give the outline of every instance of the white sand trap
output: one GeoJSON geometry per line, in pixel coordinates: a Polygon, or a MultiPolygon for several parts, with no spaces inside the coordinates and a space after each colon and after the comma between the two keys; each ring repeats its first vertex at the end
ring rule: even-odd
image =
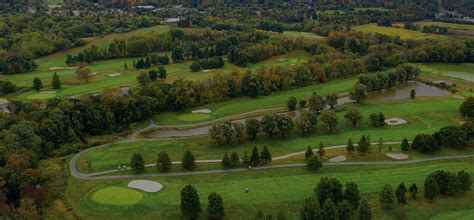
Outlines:
{"type": "Polygon", "coordinates": [[[121,75],[121,73],[113,73],[108,75],[110,76],[108,77],[116,77],[121,75]]]}
{"type": "Polygon", "coordinates": [[[200,110],[195,110],[191,112],[194,113],[203,113],[207,114],[212,113],[212,110],[208,109],[198,109],[200,110]]]}
{"type": "Polygon", "coordinates": [[[281,58],[276,61],[283,62],[288,60],[284,58],[283,58],[281,58]]]}
{"type": "Polygon", "coordinates": [[[98,72],[95,72],[91,73],[91,75],[96,75],[97,73],[98,72]]]}
{"type": "Polygon", "coordinates": [[[399,118],[389,118],[391,119],[386,119],[385,122],[387,125],[397,125],[406,124],[407,122],[406,120],[399,118]]]}
{"type": "Polygon", "coordinates": [[[386,156],[393,159],[400,160],[404,160],[408,159],[409,156],[407,154],[397,153],[387,153],[386,156]]]}
{"type": "Polygon", "coordinates": [[[49,68],[49,70],[62,70],[66,68],[64,67],[53,67],[49,68]]]}
{"type": "Polygon", "coordinates": [[[342,162],[346,160],[346,157],[341,155],[339,156],[337,156],[329,159],[330,162],[338,163],[336,162],[342,162]]]}
{"type": "Polygon", "coordinates": [[[156,192],[160,191],[163,187],[164,186],[160,183],[155,181],[143,180],[132,180],[134,181],[130,181],[128,185],[129,188],[133,188],[142,190],[146,192],[156,192]]]}
{"type": "Polygon", "coordinates": [[[214,71],[211,69],[205,69],[201,71],[205,73],[206,73],[214,71]]]}

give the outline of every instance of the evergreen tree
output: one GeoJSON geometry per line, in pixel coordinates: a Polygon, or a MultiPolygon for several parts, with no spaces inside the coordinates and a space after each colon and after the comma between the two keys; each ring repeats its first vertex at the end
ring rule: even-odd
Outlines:
{"type": "Polygon", "coordinates": [[[181,165],[183,169],[187,171],[191,171],[195,169],[196,167],[195,158],[193,154],[189,151],[186,151],[183,155],[181,165]]]}
{"type": "Polygon", "coordinates": [[[272,156],[267,147],[268,146],[264,146],[264,147],[260,155],[260,161],[263,163],[270,163],[272,160],[272,156]]]}
{"type": "Polygon", "coordinates": [[[393,207],[392,206],[395,200],[395,198],[393,190],[390,184],[385,184],[379,194],[379,200],[382,206],[389,209],[393,207]]]}
{"type": "Polygon", "coordinates": [[[37,77],[35,77],[33,81],[33,89],[37,91],[41,90],[43,88],[43,84],[41,80],[42,79],[40,79],[37,77]]]}
{"type": "Polygon", "coordinates": [[[165,151],[163,151],[158,154],[157,162],[158,170],[160,170],[162,172],[169,172],[171,169],[172,163],[167,152],[165,151]]]}
{"type": "Polygon", "coordinates": [[[320,169],[322,167],[323,163],[324,162],[320,159],[321,158],[315,155],[313,155],[306,160],[306,165],[308,169],[312,171],[316,171],[320,169]]]}
{"type": "Polygon", "coordinates": [[[352,206],[352,208],[356,209],[358,207],[360,199],[361,199],[360,193],[358,189],[358,185],[354,182],[352,181],[345,183],[344,198],[345,200],[349,202],[352,206]]]}
{"type": "Polygon", "coordinates": [[[250,158],[248,156],[247,150],[246,152],[245,150],[242,158],[242,163],[246,166],[250,165],[250,158]]]}
{"type": "Polygon", "coordinates": [[[181,198],[180,208],[183,215],[185,217],[189,219],[197,219],[202,210],[200,202],[199,196],[196,189],[191,185],[186,185],[182,190],[180,194],[181,198]]]}
{"type": "Polygon", "coordinates": [[[131,159],[131,165],[130,165],[132,169],[135,173],[141,173],[143,172],[145,167],[144,164],[144,160],[141,154],[139,153],[134,153],[131,159]]]}
{"type": "Polygon", "coordinates": [[[333,201],[329,198],[323,203],[322,210],[322,216],[324,220],[338,220],[338,211],[336,206],[333,201]]]}
{"type": "Polygon", "coordinates": [[[57,73],[56,71],[53,75],[52,80],[52,85],[53,89],[60,89],[61,87],[61,82],[58,74],[57,73]]]}
{"type": "Polygon", "coordinates": [[[333,202],[337,203],[341,202],[344,198],[343,190],[343,186],[341,182],[337,179],[336,178],[332,178],[322,177],[314,190],[314,191],[317,198],[320,203],[322,203],[327,200],[326,199],[330,198],[333,202]]]}
{"type": "Polygon", "coordinates": [[[358,210],[358,214],[357,216],[359,220],[371,220],[372,218],[372,213],[371,208],[368,203],[367,200],[363,199],[362,199],[360,203],[359,209],[358,210]]]}
{"type": "Polygon", "coordinates": [[[323,142],[321,141],[318,147],[318,149],[317,153],[321,159],[322,158],[323,158],[325,154],[324,145],[323,147],[323,142]]]}
{"type": "Polygon", "coordinates": [[[397,202],[400,204],[405,205],[407,203],[405,194],[407,190],[406,189],[405,185],[402,182],[397,188],[395,194],[397,198],[397,202]]]}
{"type": "Polygon", "coordinates": [[[258,150],[256,146],[254,146],[254,147],[251,154],[250,161],[250,165],[255,166],[259,165],[260,163],[260,158],[258,150]]]}
{"type": "Polygon", "coordinates": [[[346,149],[348,153],[351,153],[355,151],[355,147],[352,141],[352,139],[349,139],[348,142],[346,149]]]}
{"type": "Polygon", "coordinates": [[[231,168],[234,168],[238,166],[240,162],[239,157],[236,151],[233,151],[231,155],[230,162],[231,160],[231,168]]]}
{"type": "Polygon", "coordinates": [[[313,197],[310,197],[305,199],[303,207],[300,212],[300,219],[303,220],[322,220],[322,213],[318,200],[313,197]]]}
{"type": "Polygon", "coordinates": [[[402,151],[408,151],[410,147],[410,146],[407,139],[405,137],[402,142],[401,147],[402,151]]]}
{"type": "Polygon", "coordinates": [[[437,183],[435,178],[431,175],[425,179],[424,186],[424,197],[427,199],[432,201],[433,200],[438,196],[439,192],[439,188],[438,183],[437,183]]]}
{"type": "Polygon", "coordinates": [[[352,215],[353,217],[354,207],[347,201],[345,200],[338,204],[338,216],[340,220],[347,220],[351,218],[352,215]]]}
{"type": "Polygon", "coordinates": [[[416,95],[416,92],[413,88],[410,92],[410,99],[415,99],[416,95]]]}
{"type": "Polygon", "coordinates": [[[457,175],[460,182],[460,188],[462,192],[466,192],[471,190],[472,183],[471,178],[469,174],[463,170],[460,170],[457,175]]]}
{"type": "Polygon", "coordinates": [[[223,219],[225,216],[225,212],[223,204],[223,201],[220,195],[214,192],[208,195],[208,204],[207,212],[209,219],[216,220],[223,219]]]}
{"type": "Polygon", "coordinates": [[[124,65],[123,69],[124,67],[124,70],[128,70],[128,65],[125,61],[124,65]]]}
{"type": "Polygon", "coordinates": [[[305,153],[305,158],[306,160],[312,156],[314,155],[311,145],[308,145],[307,149],[305,153]]]}
{"type": "Polygon", "coordinates": [[[411,198],[415,200],[417,199],[416,194],[418,193],[418,189],[415,183],[414,183],[410,186],[409,191],[411,194],[411,198]]]}
{"type": "Polygon", "coordinates": [[[223,158],[221,162],[221,165],[223,169],[227,169],[231,168],[231,162],[230,158],[229,158],[227,153],[226,153],[223,158]]]}
{"type": "Polygon", "coordinates": [[[290,97],[287,101],[287,107],[289,111],[294,111],[296,109],[297,103],[297,99],[294,97],[290,97]]]}
{"type": "Polygon", "coordinates": [[[357,151],[361,153],[365,153],[369,152],[370,148],[370,140],[363,135],[359,141],[358,143],[357,150],[357,151]]]}

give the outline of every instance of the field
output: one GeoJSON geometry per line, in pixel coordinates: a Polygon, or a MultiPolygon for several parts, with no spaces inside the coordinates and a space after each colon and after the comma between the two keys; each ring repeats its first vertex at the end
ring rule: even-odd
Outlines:
{"type": "Polygon", "coordinates": [[[369,24],[368,25],[364,25],[352,27],[353,30],[364,32],[376,33],[385,34],[393,37],[398,36],[402,39],[416,39],[437,38],[446,38],[446,36],[440,35],[431,34],[423,33],[419,31],[409,30],[401,28],[391,27],[387,27],[369,24]]]}
{"type": "MultiPolygon", "coordinates": [[[[291,168],[263,171],[253,171],[236,174],[220,174],[200,176],[146,178],[151,180],[158,181],[164,185],[164,190],[156,194],[144,194],[142,201],[134,205],[122,206],[106,205],[95,202],[91,197],[98,190],[109,187],[126,187],[129,180],[86,181],[70,180],[66,194],[66,198],[80,216],[89,219],[118,218],[123,219],[157,217],[161,219],[176,219],[179,215],[179,192],[186,185],[191,183],[198,189],[204,209],[207,205],[206,196],[212,192],[217,192],[222,195],[226,209],[227,217],[234,219],[251,219],[259,208],[276,215],[276,211],[270,210],[283,210],[290,219],[297,219],[304,198],[313,195],[313,189],[321,177],[335,177],[343,182],[352,181],[357,182],[363,197],[370,198],[370,202],[373,207],[375,219],[396,219],[395,211],[380,211],[376,197],[382,185],[386,183],[397,184],[401,182],[408,184],[415,183],[421,187],[426,175],[438,169],[449,171],[464,170],[474,175],[474,159],[465,160],[447,161],[400,166],[370,166],[325,167],[317,173],[308,172],[305,168],[291,168]],[[245,188],[249,188],[249,193],[244,192],[245,188]]],[[[410,219],[418,218],[426,219],[439,213],[455,209],[473,209],[474,197],[470,195],[453,198],[439,199],[436,203],[428,205],[421,199],[417,201],[409,200],[405,215],[410,219]]]]}
{"type": "Polygon", "coordinates": [[[420,26],[436,25],[438,26],[445,27],[449,27],[447,28],[452,29],[465,30],[474,31],[474,25],[464,24],[449,23],[432,21],[421,21],[423,22],[418,22],[416,23],[421,25],[420,26]]]}
{"type": "Polygon", "coordinates": [[[387,141],[400,141],[404,138],[412,139],[417,133],[433,133],[443,126],[448,125],[457,125],[460,121],[457,110],[461,100],[457,99],[429,99],[413,101],[394,102],[379,104],[361,104],[357,106],[363,114],[365,118],[364,124],[357,128],[353,128],[344,120],[343,116],[347,110],[347,106],[337,110],[339,124],[337,132],[331,134],[324,129],[322,123],[319,123],[317,131],[308,137],[303,138],[297,133],[286,139],[268,139],[262,136],[255,141],[241,144],[236,143],[223,147],[216,147],[208,137],[202,137],[179,139],[160,139],[152,141],[118,144],[86,152],[80,158],[78,162],[80,171],[89,172],[101,171],[116,168],[116,164],[127,164],[132,154],[138,152],[143,155],[146,163],[154,163],[157,153],[161,151],[167,151],[173,161],[179,161],[185,149],[193,152],[197,159],[221,159],[224,154],[234,150],[241,155],[245,151],[250,153],[253,146],[258,146],[261,150],[262,146],[268,146],[274,157],[305,150],[308,145],[317,146],[322,140],[326,146],[345,144],[349,138],[357,140],[363,135],[369,135],[375,143],[380,137],[387,141]],[[408,124],[399,126],[387,126],[376,128],[370,126],[368,120],[368,114],[383,112],[387,118],[400,117],[408,121],[408,124]]]}

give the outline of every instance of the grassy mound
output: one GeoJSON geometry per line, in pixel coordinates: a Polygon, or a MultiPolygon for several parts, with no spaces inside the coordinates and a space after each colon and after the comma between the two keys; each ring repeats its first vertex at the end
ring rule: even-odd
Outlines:
{"type": "Polygon", "coordinates": [[[109,187],[103,188],[98,190],[93,193],[92,198],[95,201],[103,204],[112,205],[124,206],[125,205],[132,205],[137,203],[141,201],[143,197],[143,194],[135,190],[122,187],[117,187],[113,186],[115,187],[109,187]]]}

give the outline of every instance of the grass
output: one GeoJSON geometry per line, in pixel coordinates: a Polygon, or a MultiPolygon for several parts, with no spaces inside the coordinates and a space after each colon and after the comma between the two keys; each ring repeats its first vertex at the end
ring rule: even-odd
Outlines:
{"type": "MultiPolygon", "coordinates": [[[[276,210],[283,210],[290,219],[297,219],[299,210],[305,198],[314,195],[313,190],[320,178],[325,177],[338,178],[341,182],[354,181],[358,184],[363,197],[369,198],[373,207],[374,219],[395,219],[393,211],[380,211],[376,199],[378,191],[386,183],[396,184],[403,182],[407,184],[416,183],[421,190],[425,177],[431,172],[441,169],[448,171],[455,171],[464,170],[473,175],[474,171],[474,160],[467,159],[398,166],[393,165],[336,167],[324,167],[318,173],[310,172],[303,168],[287,168],[263,171],[242,172],[237,175],[235,173],[176,177],[170,177],[148,178],[154,181],[158,181],[164,185],[164,190],[156,194],[145,194],[143,200],[135,205],[118,207],[99,204],[90,199],[89,194],[99,188],[113,186],[126,186],[128,180],[83,181],[71,179],[65,195],[69,203],[79,216],[89,219],[110,218],[138,218],[157,217],[161,219],[175,219],[180,216],[179,207],[179,193],[184,186],[191,183],[198,190],[203,208],[207,207],[207,195],[212,192],[218,192],[223,198],[226,210],[227,217],[231,219],[250,219],[254,217],[257,210],[261,209],[268,213],[276,214],[276,210]],[[249,193],[245,193],[245,188],[249,188],[249,193]]],[[[409,219],[420,216],[426,219],[435,214],[452,209],[453,205],[459,209],[473,208],[474,197],[469,195],[455,198],[457,202],[453,203],[453,198],[439,199],[436,203],[427,205],[420,198],[419,202],[409,200],[410,212],[406,213],[409,219]]]]}
{"type": "Polygon", "coordinates": [[[179,116],[178,119],[182,121],[188,121],[190,122],[201,121],[209,119],[211,117],[207,114],[203,113],[193,113],[189,114],[184,114],[179,116]]]}
{"type": "Polygon", "coordinates": [[[96,191],[92,194],[92,199],[97,202],[100,203],[110,205],[115,205],[119,206],[130,205],[138,203],[143,198],[143,194],[142,193],[132,189],[129,189],[125,187],[105,187],[107,188],[103,188],[96,191]]]}
{"type": "Polygon", "coordinates": [[[431,21],[421,21],[423,22],[418,22],[416,23],[423,27],[424,26],[436,25],[442,27],[447,27],[451,29],[456,29],[463,30],[474,31],[474,25],[466,24],[447,23],[443,22],[431,21]]]}
{"type": "Polygon", "coordinates": [[[337,80],[322,84],[313,85],[276,93],[268,96],[262,96],[255,98],[250,98],[246,97],[233,99],[228,101],[218,103],[214,103],[201,106],[181,112],[173,112],[160,114],[154,117],[155,122],[160,125],[174,125],[187,124],[199,122],[203,122],[224,117],[257,110],[286,106],[286,102],[289,97],[294,96],[299,100],[306,99],[314,92],[316,92],[321,95],[325,95],[333,93],[340,93],[348,91],[356,82],[356,77],[345,79],[337,80]],[[192,122],[180,119],[181,115],[190,114],[194,110],[203,108],[212,110],[212,113],[208,114],[209,118],[202,120],[192,122]]]}
{"type": "Polygon", "coordinates": [[[466,220],[470,220],[474,219],[474,209],[465,209],[463,210],[445,211],[438,214],[429,219],[434,220],[445,220],[449,219],[466,220]]]}
{"type": "Polygon", "coordinates": [[[287,31],[283,32],[284,37],[285,36],[296,37],[301,37],[314,40],[320,40],[325,39],[325,37],[309,32],[291,31],[287,31]]]}
{"type": "Polygon", "coordinates": [[[467,97],[474,96],[474,91],[472,91],[474,88],[473,84],[474,80],[474,65],[469,63],[456,64],[440,63],[427,63],[423,64],[418,64],[422,71],[421,78],[426,79],[432,81],[443,81],[443,80],[452,82],[456,84],[456,88],[459,92],[460,95],[467,97]]]}
{"type": "Polygon", "coordinates": [[[446,38],[446,36],[440,35],[422,33],[422,32],[400,28],[392,27],[387,27],[369,24],[365,25],[364,25],[352,27],[353,30],[355,30],[363,32],[367,32],[384,34],[393,37],[398,36],[402,39],[416,39],[437,38],[446,38]]]}
{"type": "Polygon", "coordinates": [[[433,133],[443,126],[450,125],[457,125],[461,122],[458,113],[458,107],[462,101],[458,99],[443,99],[439,98],[422,100],[376,104],[369,103],[357,105],[365,118],[363,124],[357,128],[353,128],[344,120],[343,116],[349,107],[338,108],[337,113],[339,120],[337,132],[329,134],[320,122],[316,132],[307,137],[301,137],[296,131],[287,139],[269,139],[262,136],[255,141],[241,144],[234,143],[227,146],[217,147],[207,136],[182,139],[163,139],[131,143],[117,144],[108,147],[90,151],[82,154],[78,161],[78,170],[85,172],[92,172],[106,170],[115,168],[117,164],[128,164],[133,153],[137,152],[143,155],[146,163],[153,163],[158,152],[167,151],[174,162],[180,160],[183,152],[188,149],[193,152],[197,159],[221,159],[224,154],[236,150],[241,156],[245,150],[250,153],[253,146],[258,146],[260,150],[264,146],[268,146],[274,157],[299,151],[304,151],[308,145],[317,146],[322,140],[326,146],[345,144],[350,137],[356,142],[363,135],[370,135],[373,143],[382,138],[386,141],[400,141],[404,138],[413,139],[417,133],[433,133]],[[369,125],[368,118],[369,113],[383,112],[387,118],[400,117],[408,121],[408,124],[397,126],[387,126],[375,128],[369,125]]]}

